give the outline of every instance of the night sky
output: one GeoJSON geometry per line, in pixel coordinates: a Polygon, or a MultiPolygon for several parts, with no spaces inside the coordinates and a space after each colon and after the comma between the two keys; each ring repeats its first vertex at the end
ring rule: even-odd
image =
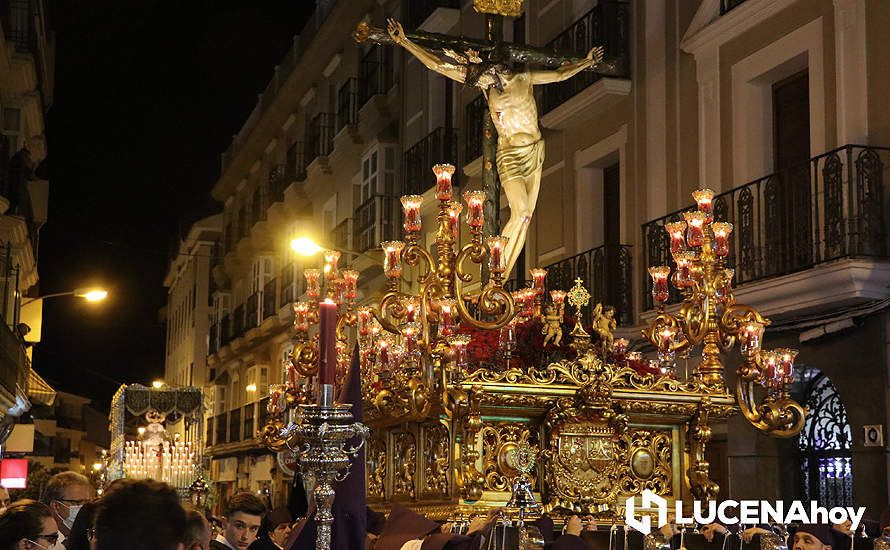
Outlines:
{"type": "Polygon", "coordinates": [[[222,1],[50,0],[56,45],[54,102],[47,119],[48,155],[46,162],[50,181],[49,220],[40,232],[39,294],[67,291],[91,284],[105,285],[111,293],[107,300],[95,305],[76,298],[58,298],[45,301],[42,340],[35,353],[34,368],[58,389],[92,397],[105,407],[120,383],[147,382],[164,374],[164,329],[158,315],[167,298],[162,282],[169,262],[169,250],[192,221],[222,208],[208,195],[219,174],[219,157],[255,105],[258,98],[315,4],[306,0],[222,1]]]}

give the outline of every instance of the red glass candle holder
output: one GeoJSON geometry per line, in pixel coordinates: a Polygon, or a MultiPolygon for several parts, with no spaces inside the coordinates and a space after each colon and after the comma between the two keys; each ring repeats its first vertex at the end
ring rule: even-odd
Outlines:
{"type": "Polygon", "coordinates": [[[320,297],[320,280],[321,274],[318,269],[310,268],[308,269],[304,269],[304,275],[307,285],[306,293],[309,298],[314,301],[320,297]]]}
{"type": "Polygon", "coordinates": [[[733,224],[726,222],[715,222],[710,225],[714,236],[714,253],[720,257],[726,257],[729,253],[729,238],[733,230],[733,224]]]}
{"type": "Polygon", "coordinates": [[[686,230],[687,225],[685,221],[668,222],[664,226],[665,230],[668,234],[670,239],[670,249],[673,257],[685,250],[685,239],[684,235],[686,230]]]}
{"type": "Polygon", "coordinates": [[[695,252],[686,251],[677,255],[676,259],[677,268],[674,275],[674,285],[678,288],[687,288],[693,286],[694,282],[691,271],[692,264],[695,259],[695,252]]]}
{"type": "Polygon", "coordinates": [[[405,320],[410,323],[415,322],[420,308],[418,299],[413,296],[407,296],[402,299],[402,305],[405,311],[405,320]]]}
{"type": "Polygon", "coordinates": [[[648,271],[652,280],[652,297],[655,303],[659,305],[663,304],[667,301],[669,296],[668,279],[670,272],[670,267],[666,266],[655,266],[649,268],[648,271]]]}
{"type": "Polygon", "coordinates": [[[307,333],[309,329],[308,315],[310,306],[308,302],[299,301],[293,303],[294,321],[294,327],[297,332],[307,333]]]}
{"type": "Polygon", "coordinates": [[[505,254],[505,250],[508,240],[507,236],[498,235],[488,236],[486,242],[489,248],[489,268],[492,273],[502,274],[506,269],[506,263],[507,259],[505,254]]]}
{"type": "Polygon", "coordinates": [[[546,276],[547,276],[547,270],[542,268],[532,268],[529,272],[533,280],[534,288],[538,294],[544,292],[546,276]]]}
{"type": "Polygon", "coordinates": [[[357,283],[360,273],[356,270],[344,270],[342,273],[343,283],[344,287],[343,292],[344,297],[348,300],[354,300],[357,295],[357,283]]]}
{"type": "Polygon", "coordinates": [[[373,310],[370,306],[361,306],[357,309],[358,325],[358,332],[360,337],[366,337],[370,335],[371,331],[371,324],[374,319],[373,310]]]}
{"type": "Polygon", "coordinates": [[[439,328],[441,336],[449,336],[453,334],[454,326],[454,316],[457,309],[457,303],[455,299],[451,298],[439,299],[439,328]]]}
{"type": "Polygon", "coordinates": [[[420,213],[423,200],[422,196],[418,195],[405,195],[400,198],[404,212],[404,230],[408,233],[418,233],[421,229],[421,217],[420,213]]]}
{"type": "Polygon", "coordinates": [[[684,216],[687,226],[687,237],[686,239],[690,247],[698,247],[703,245],[704,241],[704,227],[707,221],[707,214],[701,211],[685,212],[684,216]]]}
{"type": "Polygon", "coordinates": [[[447,211],[449,228],[454,239],[457,239],[459,231],[459,223],[460,215],[463,209],[463,205],[460,202],[454,201],[449,202],[447,211]]]}
{"type": "Polygon", "coordinates": [[[324,263],[325,261],[324,270],[326,277],[333,273],[337,273],[339,262],[341,256],[341,252],[334,250],[325,250],[324,253],[324,263]]]}
{"type": "Polygon", "coordinates": [[[468,191],[463,194],[464,199],[467,204],[467,223],[472,227],[482,227],[484,224],[484,216],[483,207],[487,196],[484,191],[468,191]]]}
{"type": "Polygon", "coordinates": [[[401,241],[387,241],[380,243],[384,253],[384,272],[386,277],[390,279],[397,279],[401,277],[402,269],[401,253],[405,246],[405,243],[401,241]]]}
{"type": "Polygon", "coordinates": [[[740,352],[744,355],[750,355],[759,352],[762,344],[762,337],[764,330],[764,325],[758,322],[753,321],[744,325],[739,332],[740,352]]]}
{"type": "Polygon", "coordinates": [[[435,164],[432,169],[436,176],[436,198],[442,201],[449,201],[453,198],[452,178],[456,168],[450,164],[435,164]]]}
{"type": "Polygon", "coordinates": [[[470,336],[466,334],[458,334],[448,338],[448,342],[454,356],[454,360],[458,367],[462,367],[466,366],[466,354],[467,348],[471,340],[470,336]]]}
{"type": "Polygon", "coordinates": [[[714,191],[707,188],[694,191],[692,195],[697,204],[698,210],[706,215],[707,221],[710,222],[713,218],[713,199],[715,195],[714,191]]]}

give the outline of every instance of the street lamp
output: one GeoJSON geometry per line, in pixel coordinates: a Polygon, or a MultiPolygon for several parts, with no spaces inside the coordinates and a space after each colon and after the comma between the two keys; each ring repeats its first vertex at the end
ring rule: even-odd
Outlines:
{"type": "Polygon", "coordinates": [[[165,384],[163,380],[154,380],[152,383],[152,387],[155,389],[161,389],[165,384]]]}
{"type": "Polygon", "coordinates": [[[349,250],[336,247],[323,247],[307,236],[302,236],[294,239],[290,242],[291,249],[299,255],[308,257],[313,256],[325,250],[332,250],[358,257],[363,256],[378,264],[382,263],[380,259],[375,258],[366,253],[349,250]]]}
{"type": "Polygon", "coordinates": [[[90,302],[95,302],[103,300],[107,297],[108,293],[105,289],[98,287],[83,287],[71,291],[54,293],[35,297],[27,297],[23,300],[21,305],[23,306],[38,300],[45,300],[51,298],[66,296],[73,296],[85,299],[90,302]]]}

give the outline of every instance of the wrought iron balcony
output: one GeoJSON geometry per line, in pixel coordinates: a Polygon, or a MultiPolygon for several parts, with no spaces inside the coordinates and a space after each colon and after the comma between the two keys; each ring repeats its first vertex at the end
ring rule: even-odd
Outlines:
{"type": "Polygon", "coordinates": [[[294,265],[288,262],[282,269],[279,277],[280,285],[280,290],[278,307],[281,308],[288,304],[293,302],[302,293],[297,291],[294,271],[295,273],[294,265]]]}
{"type": "Polygon", "coordinates": [[[278,278],[273,278],[265,284],[262,294],[262,319],[264,320],[274,316],[277,312],[277,288],[278,278]]]}
{"type": "MultiPolygon", "coordinates": [[[[618,59],[625,72],[620,78],[629,78],[629,24],[631,16],[630,2],[614,0],[601,0],[597,5],[546,45],[561,51],[573,52],[584,56],[594,46],[604,46],[606,59],[618,59]]],[[[551,84],[543,87],[541,105],[541,113],[547,113],[601,79],[601,75],[589,71],[585,71],[561,83],[551,84]]]]}
{"type": "Polygon", "coordinates": [[[269,181],[267,180],[259,183],[252,193],[251,198],[250,215],[251,213],[250,225],[252,226],[259,222],[267,220],[267,212],[269,205],[269,181]]]}
{"type": "MultiPolygon", "coordinates": [[[[735,286],[805,270],[826,262],[846,258],[887,256],[883,179],[890,156],[890,148],[846,145],[813,158],[807,163],[774,173],[714,197],[714,217],[734,224],[727,265],[735,268],[735,286]]],[[[681,219],[690,207],[646,223],[642,227],[645,249],[644,266],[670,265],[669,241],[664,228],[664,223],[681,219]]],[[[649,276],[645,274],[643,302],[647,309],[652,307],[649,276]]]]}
{"type": "Polygon", "coordinates": [[[244,330],[246,331],[258,327],[262,320],[262,291],[257,291],[250,295],[246,301],[245,313],[244,330]]]}
{"type": "Polygon", "coordinates": [[[363,106],[375,95],[385,94],[393,87],[393,48],[378,46],[374,45],[363,57],[359,65],[358,99],[359,107],[363,106]]]}
{"type": "Polygon", "coordinates": [[[243,303],[235,307],[232,314],[232,335],[233,339],[242,336],[245,330],[245,304],[243,303]]]}
{"type": "Polygon", "coordinates": [[[216,435],[215,444],[225,444],[228,440],[228,421],[226,412],[221,414],[215,417],[216,425],[216,435]]]}
{"type": "Polygon", "coordinates": [[[358,123],[358,110],[359,106],[358,89],[358,78],[349,78],[340,88],[338,92],[338,104],[336,126],[335,134],[339,133],[348,125],[354,125],[358,123]]]}
{"type": "Polygon", "coordinates": [[[254,423],[256,404],[251,402],[243,407],[243,439],[246,440],[253,439],[255,432],[255,427],[254,423]]]}
{"type": "Polygon", "coordinates": [[[310,122],[307,132],[306,147],[306,164],[307,166],[318,157],[329,155],[333,148],[333,140],[335,133],[336,116],[331,113],[318,113],[310,122]]]}
{"type": "Polygon", "coordinates": [[[353,226],[354,218],[347,218],[341,222],[331,231],[330,238],[331,244],[336,248],[340,249],[351,250],[351,240],[354,231],[353,226]]]}
{"type": "Polygon", "coordinates": [[[375,194],[356,209],[354,220],[354,231],[353,244],[357,252],[364,252],[378,246],[380,242],[397,238],[398,229],[401,224],[401,209],[397,198],[375,194]]]}
{"type": "MultiPolygon", "coordinates": [[[[404,153],[404,194],[421,194],[435,184],[435,178],[430,170],[435,163],[450,163],[459,167],[457,147],[458,139],[458,130],[453,128],[449,131],[442,127],[438,127],[416,143],[404,153]]],[[[453,183],[457,186],[459,170],[454,173],[453,183]]]]}
{"type": "Polygon", "coordinates": [[[619,325],[631,325],[634,321],[634,315],[632,293],[632,248],[628,245],[603,245],[546,266],[548,273],[546,281],[547,289],[568,289],[572,287],[576,278],[581,278],[585,284],[592,287],[590,304],[582,310],[585,319],[589,319],[593,307],[598,303],[615,308],[615,318],[619,325]]]}
{"type": "Polygon", "coordinates": [[[465,162],[469,163],[482,155],[483,128],[484,118],[487,108],[487,103],[484,95],[481,94],[465,107],[465,152],[464,156],[465,162]]]}
{"type": "Polygon", "coordinates": [[[222,319],[219,324],[220,325],[219,329],[221,346],[228,345],[234,337],[232,330],[232,318],[231,314],[226,314],[222,319]]]}
{"type": "Polygon", "coordinates": [[[241,441],[241,410],[240,408],[234,409],[229,412],[229,427],[228,442],[231,443],[241,441]]]}
{"type": "Polygon", "coordinates": [[[420,27],[433,12],[439,8],[460,8],[460,4],[459,0],[413,0],[407,4],[409,8],[407,20],[408,20],[407,26],[412,29],[420,27]]]}

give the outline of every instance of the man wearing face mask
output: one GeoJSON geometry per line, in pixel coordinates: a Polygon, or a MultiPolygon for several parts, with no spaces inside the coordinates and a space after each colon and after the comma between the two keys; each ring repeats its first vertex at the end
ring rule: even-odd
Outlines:
{"type": "Polygon", "coordinates": [[[82,506],[93,498],[93,489],[88,478],[75,472],[68,471],[59,473],[51,477],[44,488],[40,501],[49,507],[62,535],[61,539],[62,544],[69,535],[75,519],[82,506]]]}

